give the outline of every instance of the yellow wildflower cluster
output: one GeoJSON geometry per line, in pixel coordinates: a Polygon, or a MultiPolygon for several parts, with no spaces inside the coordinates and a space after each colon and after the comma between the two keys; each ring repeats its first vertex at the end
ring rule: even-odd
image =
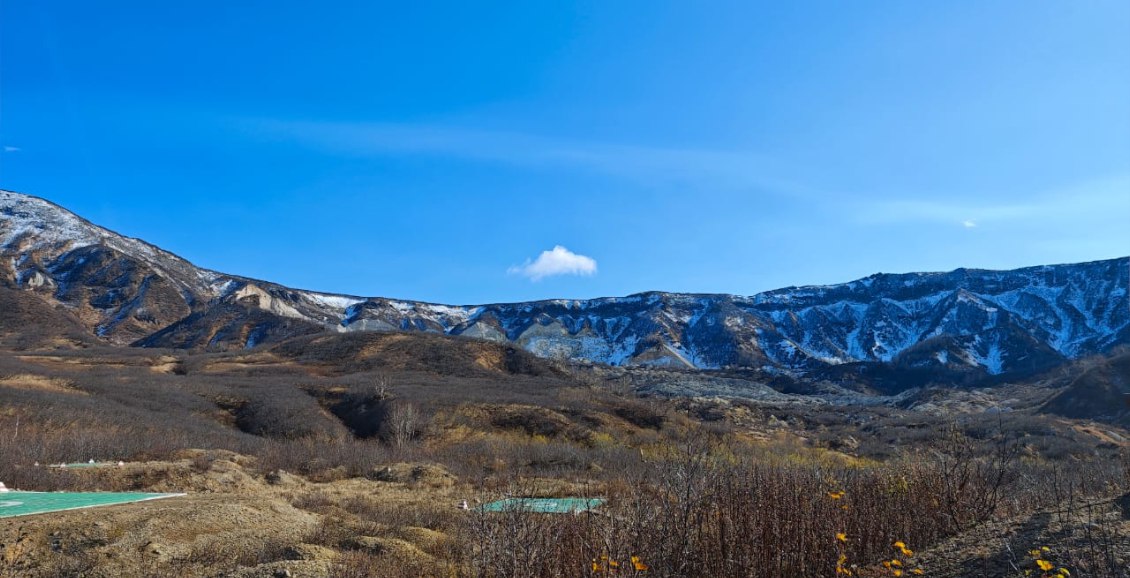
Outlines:
{"type": "MultiPolygon", "coordinates": [[[[882,561],[881,565],[890,576],[901,577],[908,574],[913,575],[924,575],[925,571],[918,567],[910,568],[910,558],[914,556],[914,552],[910,549],[904,541],[899,540],[894,542],[892,546],[898,552],[894,557],[882,561]]],[[[835,532],[835,544],[838,556],[834,573],[838,576],[855,576],[855,564],[849,567],[846,552],[846,545],[849,540],[846,532],[835,532]]],[[[826,492],[829,499],[837,501],[845,498],[846,492],[840,488],[826,492]]],[[[846,511],[847,505],[841,506],[846,511]]],[[[830,484],[836,484],[833,479],[830,484]]]]}
{"type": "MultiPolygon", "coordinates": [[[[854,576],[853,570],[848,567],[847,563],[846,546],[848,539],[846,532],[835,532],[835,544],[838,555],[835,571],[837,576],[854,576]]],[[[834,501],[842,500],[847,493],[841,489],[835,489],[827,492],[827,496],[834,501]]],[[[830,479],[827,483],[832,487],[836,487],[838,485],[836,481],[830,479]]],[[[849,507],[844,503],[840,508],[846,511],[849,507]]]]}
{"type": "MultiPolygon", "coordinates": [[[[1070,578],[1071,574],[1067,568],[1063,567],[1056,568],[1056,564],[1049,560],[1051,551],[1047,546],[1043,546],[1037,549],[1032,549],[1028,553],[1033,560],[1036,567],[1041,573],[1039,578],[1070,578]]],[[[1029,576],[1033,574],[1033,569],[1029,569],[1025,571],[1025,576],[1029,576]]]]}
{"type": "Polygon", "coordinates": [[[910,568],[910,558],[914,556],[914,552],[902,541],[900,540],[893,543],[893,548],[898,552],[895,556],[888,560],[884,560],[881,564],[892,576],[899,577],[906,575],[908,573],[912,575],[922,575],[926,572],[918,567],[910,568]]]}
{"type": "Polygon", "coordinates": [[[646,572],[649,568],[639,556],[634,555],[630,556],[627,564],[623,564],[605,554],[598,559],[593,559],[591,564],[592,572],[596,574],[617,574],[624,568],[629,576],[646,572]]]}

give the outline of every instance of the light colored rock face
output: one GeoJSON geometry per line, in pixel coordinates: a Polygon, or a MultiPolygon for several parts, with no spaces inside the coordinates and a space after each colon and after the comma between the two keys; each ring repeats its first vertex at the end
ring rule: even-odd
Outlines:
{"type": "Polygon", "coordinates": [[[508,340],[505,334],[490,325],[476,321],[471,323],[461,334],[468,337],[498,342],[507,342],[508,340]]]}
{"type": "Polygon", "coordinates": [[[304,319],[307,317],[296,309],[281,299],[277,299],[265,291],[254,285],[247,284],[232,294],[233,298],[237,301],[248,298],[253,298],[257,300],[257,304],[259,308],[281,316],[300,319],[304,319]]]}
{"type": "Polygon", "coordinates": [[[34,289],[45,287],[53,287],[55,284],[53,280],[44,276],[40,271],[36,271],[24,280],[24,284],[28,287],[34,289]]]}
{"type": "Polygon", "coordinates": [[[380,298],[365,298],[303,291],[200,269],[172,254],[103,229],[41,199],[0,191],[0,283],[10,283],[76,309],[92,330],[108,339],[157,346],[218,346],[217,334],[241,348],[283,339],[300,331],[423,331],[511,342],[541,356],[622,365],[710,368],[736,366],[788,372],[804,372],[852,362],[882,362],[910,368],[941,368],[996,374],[1046,367],[1130,342],[1130,258],[1002,271],[959,270],[947,273],[877,275],[840,285],[788,288],[750,296],[647,293],[627,297],[466,306],[453,306],[380,298]],[[129,284],[110,287],[108,273],[115,259],[128,265],[129,284]],[[207,315],[223,305],[231,307],[225,315],[207,315]],[[247,311],[247,307],[275,317],[275,322],[247,311]]]}
{"type": "Polygon", "coordinates": [[[532,325],[517,336],[516,343],[531,352],[542,357],[561,359],[569,359],[581,357],[586,338],[579,333],[571,334],[565,326],[557,320],[553,321],[545,325],[532,325]]]}

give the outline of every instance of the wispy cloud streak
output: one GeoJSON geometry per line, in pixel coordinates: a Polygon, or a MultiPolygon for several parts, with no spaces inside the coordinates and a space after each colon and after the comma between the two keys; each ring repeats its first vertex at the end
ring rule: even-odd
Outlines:
{"type": "Polygon", "coordinates": [[[867,224],[922,223],[950,224],[967,228],[1025,224],[1051,226],[1092,222],[1105,222],[1114,219],[1130,219],[1130,175],[1118,175],[1084,182],[1067,187],[1035,194],[1025,199],[1008,202],[980,202],[965,200],[899,200],[879,201],[860,205],[855,212],[857,220],[867,224]]]}
{"type": "Polygon", "coordinates": [[[674,182],[718,189],[756,189],[793,196],[807,194],[805,187],[787,176],[784,168],[771,158],[754,152],[624,145],[581,141],[505,131],[486,131],[440,126],[366,123],[309,122],[257,120],[244,122],[249,129],[276,137],[280,136],[337,154],[364,156],[434,155],[536,168],[555,168],[578,169],[648,182],[674,182]]]}

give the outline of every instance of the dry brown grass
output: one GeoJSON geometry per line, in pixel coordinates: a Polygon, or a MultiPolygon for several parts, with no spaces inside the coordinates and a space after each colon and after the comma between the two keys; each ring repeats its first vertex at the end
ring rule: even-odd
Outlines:
{"type": "Polygon", "coordinates": [[[76,394],[81,395],[86,393],[74,387],[73,383],[63,379],[46,377],[32,374],[19,374],[16,375],[0,378],[0,388],[31,390],[69,394],[76,394]]]}
{"type": "MultiPolygon", "coordinates": [[[[819,407],[646,399],[573,379],[550,368],[484,368],[476,356],[451,361],[460,349],[438,338],[429,345],[439,364],[428,371],[392,370],[378,358],[351,366],[302,358],[302,353],[199,354],[108,350],[9,355],[0,352],[0,480],[28,489],[189,491],[193,495],[169,506],[135,506],[0,523],[0,543],[10,544],[23,525],[25,546],[42,571],[19,565],[21,576],[82,575],[158,576],[271,575],[283,569],[314,576],[579,576],[615,560],[625,570],[634,557],[649,567],[646,576],[746,576],[752,568],[764,576],[829,575],[842,554],[863,573],[880,571],[894,540],[905,540],[937,569],[969,566],[979,551],[960,545],[957,563],[936,550],[976,531],[1130,491],[1130,460],[1125,451],[1094,436],[1095,426],[1028,413],[991,417],[972,415],[955,422],[894,408],[819,407]],[[454,506],[511,496],[604,496],[610,501],[597,514],[577,516],[486,515],[454,506]],[[400,443],[383,434],[384,410],[396,402],[418,408],[422,425],[400,443]],[[130,461],[124,468],[61,472],[30,464],[93,459],[130,461]],[[65,384],[89,395],[71,395],[57,388],[65,384]]],[[[1056,546],[1105,552],[1121,525],[1104,534],[1066,529],[1074,514],[1032,537],[1056,546]]],[[[374,344],[367,338],[324,341],[326,359],[374,344]]],[[[1124,578],[1097,554],[1072,562],[1098,576],[1124,578]]],[[[400,356],[406,340],[391,339],[384,351],[400,356]]]]}

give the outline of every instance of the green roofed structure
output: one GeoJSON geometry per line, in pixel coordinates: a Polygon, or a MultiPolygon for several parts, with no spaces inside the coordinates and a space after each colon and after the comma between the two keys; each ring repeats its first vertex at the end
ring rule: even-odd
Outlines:
{"type": "Polygon", "coordinates": [[[125,464],[121,462],[116,463],[112,462],[100,462],[90,461],[88,462],[83,462],[65,463],[49,465],[50,468],[67,469],[97,468],[101,468],[119,466],[119,467],[125,464]]]}
{"type": "Polygon", "coordinates": [[[556,514],[571,513],[575,514],[589,511],[599,507],[605,503],[605,499],[601,498],[509,498],[488,503],[481,506],[482,511],[499,513],[506,512],[523,512],[556,514]]]}
{"type": "Polygon", "coordinates": [[[7,491],[0,493],[0,518],[22,516],[131,503],[180,496],[185,494],[135,493],[100,493],[41,492],[7,491]]]}

